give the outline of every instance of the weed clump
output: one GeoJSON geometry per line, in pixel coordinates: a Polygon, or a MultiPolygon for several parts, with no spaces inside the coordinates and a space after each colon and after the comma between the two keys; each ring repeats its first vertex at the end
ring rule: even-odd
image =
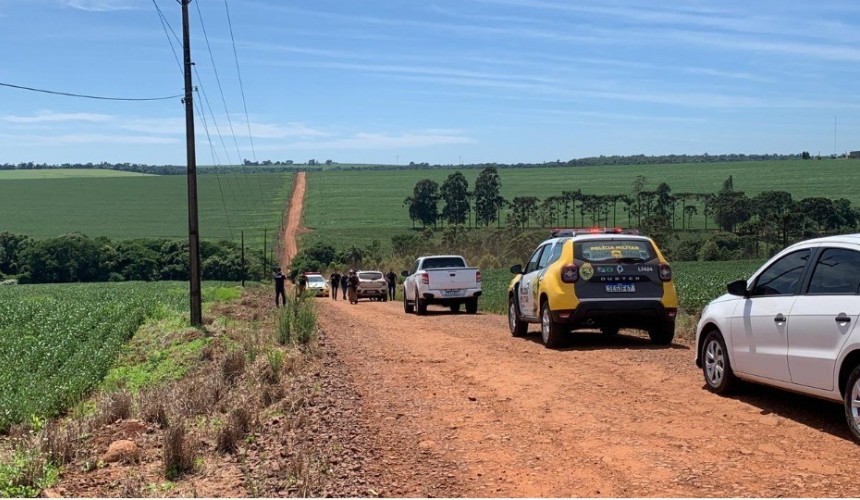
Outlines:
{"type": "Polygon", "coordinates": [[[176,479],[182,475],[193,470],[195,459],[195,452],[191,440],[188,438],[184,421],[180,421],[167,429],[164,435],[163,450],[163,464],[165,477],[170,480],[176,479]]]}

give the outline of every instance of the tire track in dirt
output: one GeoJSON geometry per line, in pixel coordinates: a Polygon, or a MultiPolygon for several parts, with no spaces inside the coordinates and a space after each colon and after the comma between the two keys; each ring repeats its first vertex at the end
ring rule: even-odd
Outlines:
{"type": "Polygon", "coordinates": [[[370,421],[366,423],[383,443],[384,475],[396,478],[402,489],[391,493],[411,496],[423,492],[421,484],[429,478],[443,478],[449,487],[435,493],[471,496],[857,496],[860,486],[853,479],[860,471],[860,465],[846,459],[856,453],[856,445],[849,439],[840,406],[757,386],[744,386],[734,398],[719,397],[705,390],[688,344],[659,349],[642,337],[623,335],[612,337],[586,333],[573,335],[565,348],[546,350],[535,335],[512,339],[503,316],[432,313],[424,317],[405,314],[399,303],[362,302],[351,307],[347,302],[320,299],[320,323],[355,382],[370,421]]]}
{"type": "Polygon", "coordinates": [[[294,179],[286,223],[284,229],[282,236],[282,247],[281,264],[282,268],[287,269],[298,251],[297,238],[304,230],[302,226],[302,220],[305,196],[306,194],[306,172],[297,172],[294,179]]]}

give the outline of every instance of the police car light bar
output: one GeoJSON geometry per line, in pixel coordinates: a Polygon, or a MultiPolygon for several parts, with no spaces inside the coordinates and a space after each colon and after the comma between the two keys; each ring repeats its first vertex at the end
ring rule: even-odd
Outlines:
{"type": "Polygon", "coordinates": [[[619,227],[610,228],[604,227],[592,227],[590,228],[552,228],[552,237],[572,237],[584,234],[614,234],[639,235],[639,231],[636,229],[623,229],[619,227]]]}

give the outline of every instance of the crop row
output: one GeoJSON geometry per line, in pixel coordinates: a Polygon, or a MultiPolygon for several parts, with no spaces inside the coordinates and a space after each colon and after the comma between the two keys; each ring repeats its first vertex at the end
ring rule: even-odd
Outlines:
{"type": "Polygon", "coordinates": [[[124,344],[147,318],[170,311],[187,311],[186,284],[172,282],[155,283],[112,283],[0,287],[0,432],[12,424],[37,416],[51,416],[78,402],[101,381],[124,344]]]}

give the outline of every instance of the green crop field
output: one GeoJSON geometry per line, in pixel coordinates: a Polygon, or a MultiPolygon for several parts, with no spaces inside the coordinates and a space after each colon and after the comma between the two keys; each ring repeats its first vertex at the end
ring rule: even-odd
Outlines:
{"type": "MultiPolygon", "coordinates": [[[[781,161],[666,165],[499,169],[503,196],[509,199],[515,196],[537,196],[541,198],[560,194],[564,190],[580,189],[587,194],[605,194],[630,193],[635,176],[644,175],[647,181],[646,189],[653,189],[661,182],[667,182],[675,192],[717,192],[728,175],[733,176],[735,189],[752,195],[765,190],[787,190],[797,199],[810,196],[843,197],[860,206],[860,193],[852,187],[860,178],[860,161],[846,160],[822,160],[808,161],[781,161]]],[[[305,243],[323,240],[334,242],[338,246],[353,244],[364,245],[377,238],[385,246],[393,233],[407,231],[412,225],[403,202],[419,179],[429,178],[441,183],[455,168],[439,170],[425,170],[309,172],[305,225],[315,230],[305,235],[305,243]]],[[[461,169],[472,187],[480,170],[461,169]]],[[[702,228],[705,223],[700,213],[693,221],[693,228],[702,228]]],[[[627,226],[626,215],[619,209],[618,224],[627,226]]]]}
{"type": "MultiPolygon", "coordinates": [[[[672,264],[675,282],[681,309],[688,314],[697,314],[708,302],[725,293],[726,284],[739,279],[746,279],[764,263],[761,261],[732,261],[728,262],[681,262],[672,264]]],[[[507,313],[507,288],[513,276],[508,270],[482,271],[482,287],[484,291],[480,306],[482,310],[502,314],[507,313]]]]}
{"type": "MultiPolygon", "coordinates": [[[[7,231],[43,238],[74,232],[79,232],[91,237],[106,236],[112,239],[153,238],[187,238],[187,185],[185,176],[133,176],[114,177],[21,179],[15,180],[0,179],[0,232],[7,231]]],[[[268,229],[270,243],[280,227],[282,216],[291,191],[292,173],[272,174],[231,174],[198,176],[200,234],[203,239],[239,239],[239,231],[244,229],[247,241],[261,241],[264,228],[268,229]]]]}
{"type": "Polygon", "coordinates": [[[0,181],[11,180],[38,179],[88,178],[129,177],[134,177],[149,176],[149,174],[103,169],[36,169],[34,170],[0,170],[0,181]]]}
{"type": "MultiPolygon", "coordinates": [[[[31,418],[54,415],[80,400],[101,381],[124,344],[147,318],[170,311],[187,311],[187,284],[172,282],[150,283],[133,283],[12,286],[0,288],[0,431],[14,423],[31,418]]],[[[206,283],[203,290],[205,298],[219,290],[214,284],[206,283]]]]}

